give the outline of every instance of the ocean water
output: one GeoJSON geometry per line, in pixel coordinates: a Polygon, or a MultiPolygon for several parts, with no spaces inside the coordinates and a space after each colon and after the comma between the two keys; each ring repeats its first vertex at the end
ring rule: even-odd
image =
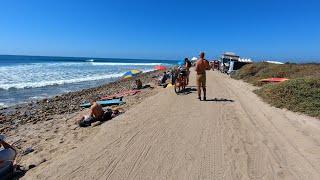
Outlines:
{"type": "Polygon", "coordinates": [[[8,106],[20,103],[28,102],[39,99],[45,98],[64,93],[97,86],[119,79],[126,72],[132,69],[137,69],[145,72],[153,70],[155,65],[159,65],[170,66],[175,65],[178,61],[162,60],[150,60],[128,59],[95,58],[60,57],[19,56],[10,56],[2,55],[0,58],[0,106],[8,106]]]}

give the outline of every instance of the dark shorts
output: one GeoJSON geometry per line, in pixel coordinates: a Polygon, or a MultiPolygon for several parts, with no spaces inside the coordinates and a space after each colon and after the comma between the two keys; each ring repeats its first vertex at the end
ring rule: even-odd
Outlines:
{"type": "Polygon", "coordinates": [[[4,149],[0,150],[0,160],[3,161],[14,161],[14,160],[16,156],[16,151],[12,150],[14,149],[8,148],[6,149],[4,149]]]}
{"type": "Polygon", "coordinates": [[[0,179],[3,180],[1,179],[6,180],[11,180],[13,177],[14,168],[13,163],[12,161],[6,161],[0,164],[0,179]]]}
{"type": "Polygon", "coordinates": [[[186,70],[182,70],[181,73],[182,76],[187,76],[188,74],[186,70]]]}

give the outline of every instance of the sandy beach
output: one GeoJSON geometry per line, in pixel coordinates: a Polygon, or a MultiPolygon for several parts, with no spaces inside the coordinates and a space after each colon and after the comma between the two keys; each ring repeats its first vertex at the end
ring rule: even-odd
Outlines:
{"type": "MultiPolygon", "coordinates": [[[[27,172],[23,179],[320,179],[320,123],[317,119],[273,107],[261,101],[252,91],[255,87],[241,81],[237,81],[217,72],[210,71],[207,75],[208,92],[207,97],[208,101],[198,101],[194,89],[194,73],[190,74],[191,84],[189,93],[176,95],[171,88],[159,89],[120,116],[99,126],[92,128],[72,130],[71,126],[65,129],[62,135],[63,141],[53,149],[44,151],[50,158],[27,172]]],[[[22,158],[34,156],[35,151],[22,158]]],[[[46,138],[47,132],[43,132],[41,139],[46,138]]],[[[75,116],[85,112],[75,113],[75,116]]],[[[56,142],[61,140],[55,137],[56,142]]],[[[55,131],[54,127],[51,131],[55,131]]]]}
{"type": "Polygon", "coordinates": [[[79,105],[85,101],[92,99],[97,99],[101,96],[109,95],[131,89],[135,87],[134,80],[137,78],[141,79],[144,84],[150,84],[152,88],[147,88],[133,96],[129,96],[122,98],[126,103],[120,106],[113,106],[108,108],[120,108],[125,111],[140,103],[144,99],[157,93],[159,88],[156,84],[154,77],[161,73],[156,71],[143,74],[135,78],[121,80],[98,87],[56,96],[51,98],[25,104],[21,104],[0,110],[1,124],[0,133],[7,135],[7,141],[11,143],[18,151],[17,163],[27,169],[31,166],[37,166],[42,163],[49,162],[52,158],[69,151],[79,146],[79,144],[87,138],[95,135],[99,130],[99,126],[85,128],[81,128],[75,123],[80,117],[89,113],[89,109],[82,109],[79,105]]]}

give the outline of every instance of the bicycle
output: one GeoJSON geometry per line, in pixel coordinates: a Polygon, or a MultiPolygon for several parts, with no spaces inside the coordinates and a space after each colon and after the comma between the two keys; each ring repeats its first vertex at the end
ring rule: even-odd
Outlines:
{"type": "Polygon", "coordinates": [[[175,80],[174,87],[175,93],[179,93],[185,90],[187,83],[187,79],[186,72],[184,71],[180,71],[182,72],[179,72],[175,80]]]}

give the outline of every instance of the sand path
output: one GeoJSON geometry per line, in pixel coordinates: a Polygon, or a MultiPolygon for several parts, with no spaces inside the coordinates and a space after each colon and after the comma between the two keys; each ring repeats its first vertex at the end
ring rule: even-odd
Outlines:
{"type": "MultiPolygon", "coordinates": [[[[38,167],[29,171],[23,178],[28,179],[269,179],[320,179],[320,122],[315,119],[287,111],[274,108],[262,102],[252,91],[253,87],[243,82],[234,80],[220,73],[211,71],[207,73],[208,91],[208,98],[213,101],[201,102],[196,99],[196,92],[184,95],[176,95],[172,89],[165,89],[156,95],[147,99],[121,116],[102,125],[100,132],[85,143],[80,145],[68,153],[62,154],[51,161],[42,164],[38,167]],[[219,101],[212,98],[226,99],[219,101]]],[[[194,85],[194,72],[191,77],[191,85],[194,85]]]]}

